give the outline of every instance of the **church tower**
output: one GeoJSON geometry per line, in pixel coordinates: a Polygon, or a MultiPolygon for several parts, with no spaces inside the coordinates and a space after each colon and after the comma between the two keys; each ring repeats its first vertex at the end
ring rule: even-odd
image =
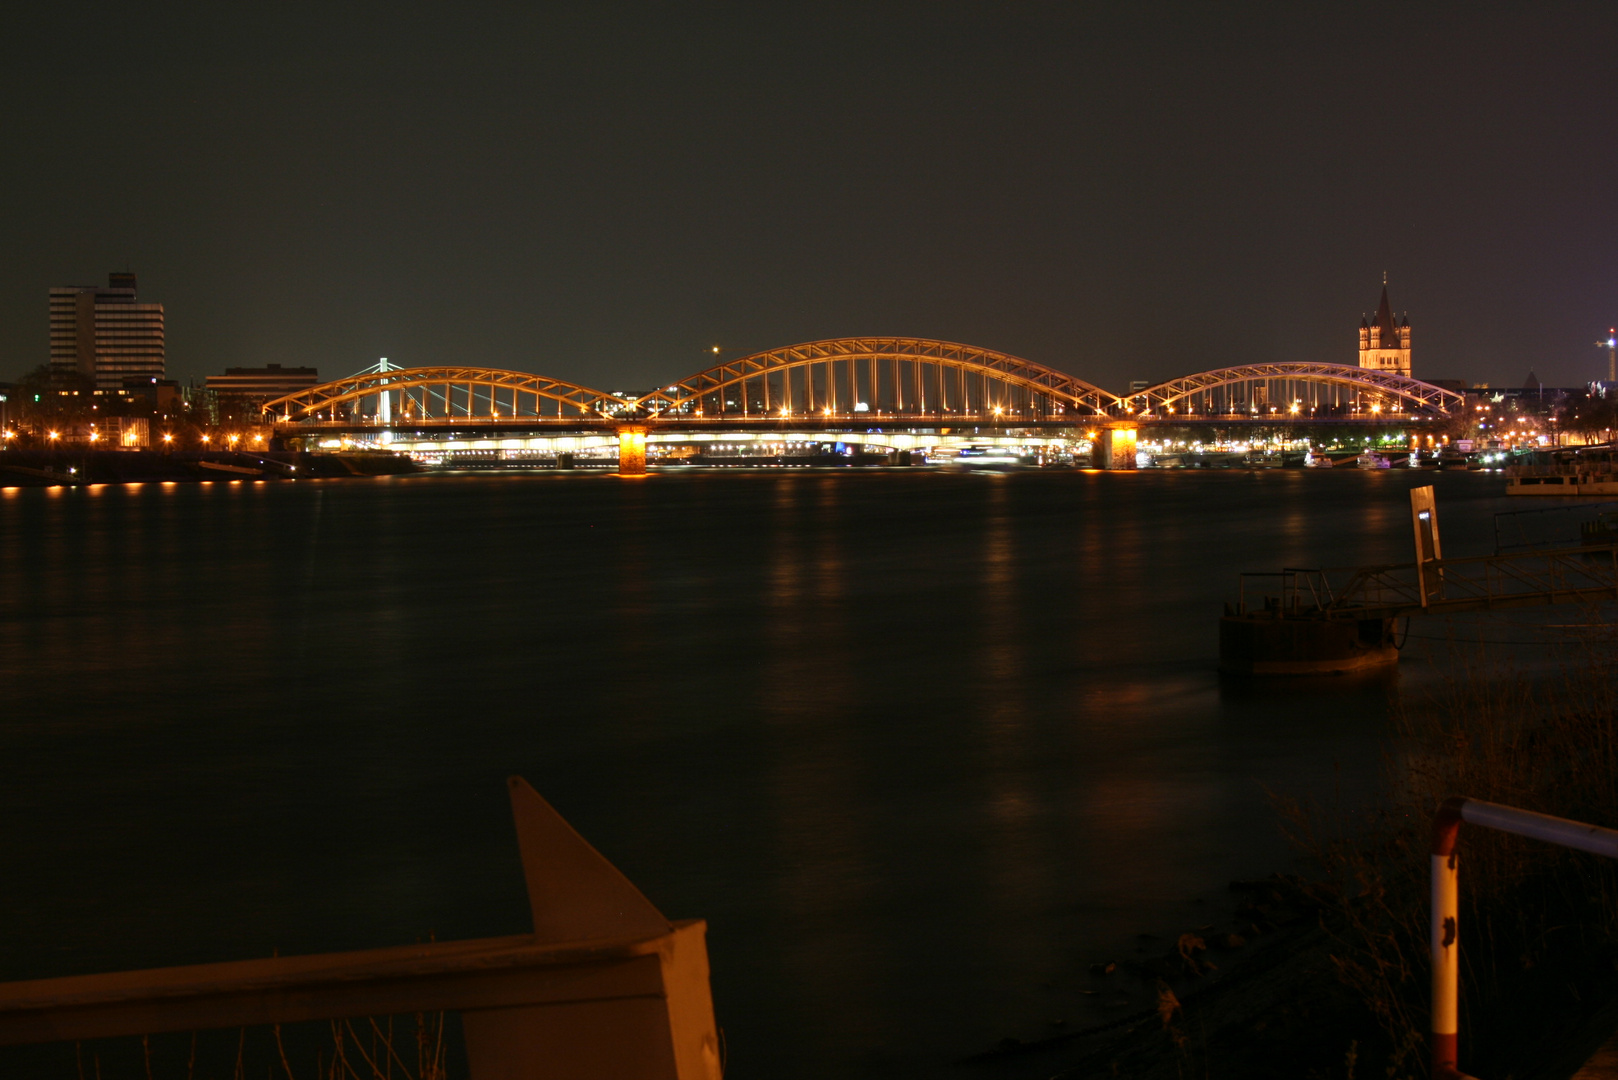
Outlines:
{"type": "Polygon", "coordinates": [[[1390,307],[1385,276],[1378,312],[1369,323],[1363,316],[1359,336],[1359,366],[1406,376],[1411,376],[1410,324],[1407,316],[1400,320],[1395,319],[1390,307]]]}

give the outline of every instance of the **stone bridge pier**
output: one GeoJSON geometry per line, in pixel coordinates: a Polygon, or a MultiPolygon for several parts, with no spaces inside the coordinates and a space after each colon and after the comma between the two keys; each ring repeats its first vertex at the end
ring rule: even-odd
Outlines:
{"type": "Polygon", "coordinates": [[[646,449],[648,428],[643,425],[628,425],[617,428],[619,443],[619,455],[618,476],[644,476],[646,472],[646,449]]]}
{"type": "Polygon", "coordinates": [[[1137,467],[1136,452],[1139,424],[1134,421],[1112,421],[1106,423],[1098,432],[1093,444],[1092,455],[1093,467],[1105,470],[1132,470],[1137,467]]]}

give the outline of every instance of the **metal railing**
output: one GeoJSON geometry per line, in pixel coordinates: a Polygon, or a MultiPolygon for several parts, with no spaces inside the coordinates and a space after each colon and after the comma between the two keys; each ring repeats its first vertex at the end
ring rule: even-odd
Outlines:
{"type": "Polygon", "coordinates": [[[1582,600],[1618,599],[1618,545],[1589,545],[1548,551],[1535,551],[1351,568],[1287,568],[1277,572],[1253,572],[1240,574],[1237,614],[1248,614],[1248,579],[1281,579],[1279,596],[1263,592],[1262,610],[1343,618],[1401,617],[1418,614],[1533,606],[1582,600]],[[1429,581],[1425,599],[1422,590],[1422,573],[1429,581]]]}
{"type": "Polygon", "coordinates": [[[267,421],[285,432],[363,429],[396,430],[452,428],[567,428],[576,427],[611,428],[619,424],[655,422],[660,428],[699,427],[727,428],[742,425],[752,428],[821,425],[872,427],[899,425],[952,426],[965,425],[1000,428],[1084,429],[1091,417],[1040,417],[1009,411],[1001,413],[956,410],[923,412],[825,410],[742,414],[738,409],[728,413],[666,412],[652,418],[636,417],[630,409],[564,417],[529,413],[489,415],[422,416],[404,413],[384,420],[372,414],[340,418],[287,419],[273,416],[267,421]]]}
{"type": "Polygon", "coordinates": [[[1314,568],[1284,568],[1280,571],[1262,572],[1243,572],[1239,574],[1237,614],[1248,614],[1247,598],[1250,579],[1279,579],[1279,594],[1271,594],[1261,587],[1257,590],[1261,598],[1260,606],[1263,610],[1296,613],[1328,610],[1335,606],[1336,602],[1328,575],[1337,571],[1314,568]]]}
{"type": "Polygon", "coordinates": [[[443,1010],[460,1012],[471,1078],[545,1075],[560,1080],[720,1080],[722,1069],[710,994],[704,923],[699,920],[670,921],[520,778],[512,777],[509,788],[535,932],[498,938],[0,983],[0,1046],[443,1010]]]}
{"type": "Polygon", "coordinates": [[[1432,992],[1431,1031],[1432,1077],[1436,1080],[1474,1080],[1458,1069],[1459,999],[1459,899],[1457,842],[1461,823],[1472,824],[1611,858],[1618,858],[1618,831],[1479,800],[1457,797],[1446,800],[1435,815],[1431,863],[1431,922],[1432,992]]]}
{"type": "Polygon", "coordinates": [[[1568,506],[1536,507],[1528,509],[1498,512],[1494,514],[1495,554],[1566,546],[1567,541],[1561,538],[1545,541],[1528,540],[1525,525],[1530,522],[1547,521],[1559,522],[1564,519],[1561,515],[1574,514],[1599,516],[1618,508],[1618,502],[1605,501],[1597,503],[1584,503],[1568,506]],[[1502,519],[1516,525],[1517,543],[1502,543],[1502,519]]]}

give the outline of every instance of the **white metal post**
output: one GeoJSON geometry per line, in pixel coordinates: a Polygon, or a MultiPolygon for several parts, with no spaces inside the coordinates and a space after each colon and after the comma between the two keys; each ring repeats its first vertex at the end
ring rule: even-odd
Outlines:
{"type": "Polygon", "coordinates": [[[1432,988],[1431,1029],[1432,1075],[1435,1080],[1471,1080],[1458,1069],[1459,1008],[1458,861],[1456,850],[1460,826],[1464,822],[1608,857],[1618,858],[1618,831],[1498,804],[1463,798],[1448,798],[1435,815],[1431,867],[1431,932],[1432,988]]]}

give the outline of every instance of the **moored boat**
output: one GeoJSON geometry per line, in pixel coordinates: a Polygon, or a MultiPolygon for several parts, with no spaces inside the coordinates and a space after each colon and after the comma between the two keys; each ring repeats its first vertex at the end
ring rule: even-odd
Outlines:
{"type": "Polygon", "coordinates": [[[975,445],[961,448],[954,458],[943,462],[949,467],[958,469],[979,470],[1007,470],[1016,468],[1021,464],[1020,457],[1009,448],[993,446],[975,445]]]}
{"type": "Polygon", "coordinates": [[[1618,452],[1611,446],[1594,447],[1559,451],[1553,454],[1538,453],[1525,463],[1506,466],[1506,494],[1514,496],[1587,497],[1618,497],[1618,452]]]}

